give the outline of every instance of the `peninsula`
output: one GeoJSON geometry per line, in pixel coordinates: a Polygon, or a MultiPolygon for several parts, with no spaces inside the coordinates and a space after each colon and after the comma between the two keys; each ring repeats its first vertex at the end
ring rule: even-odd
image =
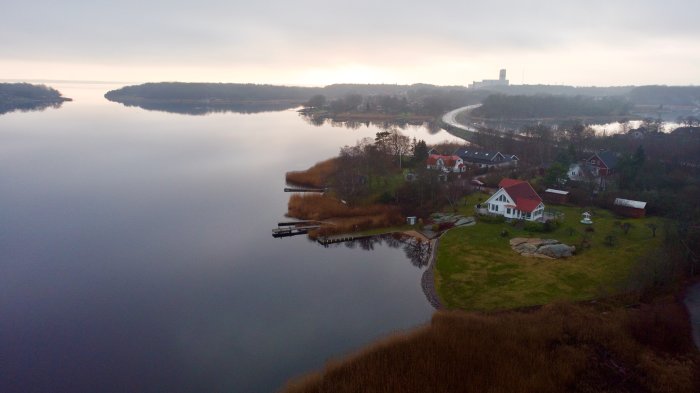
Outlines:
{"type": "Polygon", "coordinates": [[[43,85],[37,85],[26,83],[0,83],[0,115],[16,111],[21,111],[42,110],[48,107],[60,107],[63,102],[72,100],[63,96],[59,91],[50,87],[43,85]]]}

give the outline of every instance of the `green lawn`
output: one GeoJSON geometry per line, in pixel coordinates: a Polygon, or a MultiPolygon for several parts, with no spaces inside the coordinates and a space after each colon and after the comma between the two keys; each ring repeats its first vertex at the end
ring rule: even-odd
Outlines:
{"type": "MultiPolygon", "coordinates": [[[[593,209],[593,229],[590,248],[577,251],[577,255],[567,259],[554,260],[523,257],[511,250],[508,241],[514,237],[532,237],[553,238],[570,245],[579,246],[586,226],[579,223],[583,209],[574,207],[550,206],[565,214],[564,222],[555,231],[548,233],[526,232],[507,223],[488,223],[480,222],[475,226],[452,229],[441,238],[437,261],[436,286],[441,299],[448,307],[472,310],[491,310],[543,304],[558,300],[584,300],[618,291],[626,280],[635,262],[643,255],[660,245],[664,230],[658,229],[655,239],[646,224],[654,221],[661,228],[661,220],[657,218],[633,219],[623,219],[606,210],[593,209]],[[625,236],[616,221],[630,222],[633,226],[625,236]],[[617,242],[613,247],[606,245],[605,237],[612,234],[617,242]],[[510,233],[507,237],[499,236],[504,229],[510,233]],[[571,236],[569,228],[573,228],[577,232],[571,236]]],[[[486,197],[474,193],[460,209],[462,213],[473,214],[473,204],[480,198],[483,203],[486,197]]]]}

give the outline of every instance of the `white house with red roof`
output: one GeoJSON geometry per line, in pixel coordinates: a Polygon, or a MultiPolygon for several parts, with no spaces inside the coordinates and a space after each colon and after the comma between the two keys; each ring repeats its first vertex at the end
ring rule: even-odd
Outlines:
{"type": "Polygon", "coordinates": [[[454,155],[448,156],[449,155],[444,155],[430,154],[427,160],[427,169],[434,169],[458,173],[461,172],[465,172],[466,168],[464,164],[463,159],[458,156],[454,155]]]}
{"type": "Polygon", "coordinates": [[[501,215],[507,218],[518,219],[522,219],[530,221],[539,221],[543,219],[545,206],[541,198],[528,182],[515,179],[503,178],[499,184],[499,190],[490,197],[485,203],[488,213],[501,215]]]}

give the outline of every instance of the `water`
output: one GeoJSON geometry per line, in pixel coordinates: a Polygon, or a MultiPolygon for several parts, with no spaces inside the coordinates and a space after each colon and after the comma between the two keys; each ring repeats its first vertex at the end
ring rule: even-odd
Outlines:
{"type": "MultiPolygon", "coordinates": [[[[251,115],[228,113],[194,116],[144,110],[108,102],[101,95],[118,85],[53,85],[74,100],[57,109],[0,116],[0,358],[0,392],[270,392],[292,377],[320,367],[330,358],[344,355],[384,335],[425,323],[433,312],[419,286],[423,267],[414,265],[400,249],[377,243],[372,251],[342,247],[323,248],[301,237],[273,239],[270,231],[284,216],[288,195],[282,192],[285,170],[306,168],[317,161],[336,155],[340,147],[378,132],[376,126],[353,129],[309,125],[292,110],[251,115]]],[[[413,127],[407,134],[433,142],[452,138],[447,134],[413,127]]]]}

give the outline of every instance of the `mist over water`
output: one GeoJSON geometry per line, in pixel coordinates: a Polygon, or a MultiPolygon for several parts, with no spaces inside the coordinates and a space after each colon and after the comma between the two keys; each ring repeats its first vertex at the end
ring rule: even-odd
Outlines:
{"type": "MultiPolygon", "coordinates": [[[[112,85],[67,84],[54,86],[73,99],[58,109],[0,115],[0,347],[0,391],[145,392],[272,392],[289,378],[322,366],[327,359],[348,353],[386,334],[427,322],[433,310],[419,287],[423,266],[415,266],[401,249],[377,242],[372,251],[343,247],[324,248],[301,237],[272,239],[270,230],[283,220],[289,195],[282,192],[285,171],[304,168],[338,153],[339,147],[373,135],[380,129],[370,125],[352,129],[309,125],[293,110],[255,114],[215,114],[196,116],[149,111],[107,102],[102,96],[112,85]]],[[[444,132],[430,133],[419,127],[407,129],[406,134],[432,142],[453,138],[444,132]]]]}

